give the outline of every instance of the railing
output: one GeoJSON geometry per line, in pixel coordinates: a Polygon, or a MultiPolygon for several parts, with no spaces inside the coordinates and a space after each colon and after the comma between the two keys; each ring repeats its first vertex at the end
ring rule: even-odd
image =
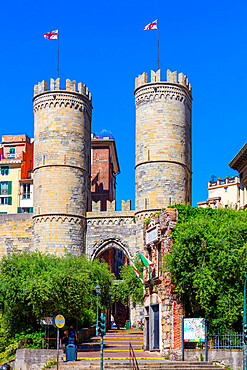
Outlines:
{"type": "Polygon", "coordinates": [[[130,342],[129,348],[129,352],[130,364],[132,367],[132,369],[137,370],[139,370],[138,364],[136,359],[134,351],[132,346],[130,342]]]}
{"type": "MultiPolygon", "coordinates": [[[[50,349],[48,348],[54,349],[56,348],[56,344],[57,338],[53,338],[45,337],[47,338],[41,337],[31,337],[27,336],[20,339],[19,338],[18,345],[18,349],[27,348],[31,348],[50,349]]],[[[61,338],[60,340],[60,348],[61,346],[61,338]]]]}
{"type": "Polygon", "coordinates": [[[242,349],[243,345],[243,334],[241,333],[233,333],[229,334],[223,334],[211,335],[208,340],[208,348],[211,349],[242,349]]]}

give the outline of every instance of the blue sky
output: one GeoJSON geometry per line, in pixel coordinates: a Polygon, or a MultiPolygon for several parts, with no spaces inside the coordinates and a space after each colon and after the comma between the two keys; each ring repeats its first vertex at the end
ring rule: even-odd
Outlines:
{"type": "Polygon", "coordinates": [[[207,198],[207,182],[211,176],[222,177],[236,173],[229,168],[228,164],[246,141],[246,102],[245,89],[247,82],[246,64],[247,65],[246,37],[247,1],[210,1],[205,2],[176,0],[176,2],[158,0],[94,1],[30,1],[22,0],[1,3],[0,22],[1,35],[0,44],[1,55],[0,64],[1,76],[0,105],[1,119],[0,134],[26,133],[33,137],[33,120],[32,107],[33,85],[44,79],[56,78],[57,58],[57,41],[43,39],[43,33],[60,28],[60,74],[62,87],[65,86],[65,79],[69,78],[86,83],[93,97],[93,110],[92,131],[99,132],[103,129],[111,131],[116,140],[121,172],[117,179],[117,191],[118,209],[122,199],[131,199],[134,209],[134,177],[135,129],[134,80],[137,75],[157,68],[157,31],[143,31],[143,26],[159,17],[160,33],[160,65],[163,80],[166,75],[166,69],[185,73],[188,77],[193,89],[192,131],[193,205],[207,198]]]}

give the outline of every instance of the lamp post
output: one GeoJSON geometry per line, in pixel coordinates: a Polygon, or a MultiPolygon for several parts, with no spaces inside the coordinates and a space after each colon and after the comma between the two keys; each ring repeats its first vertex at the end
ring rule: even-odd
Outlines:
{"type": "Polygon", "coordinates": [[[98,304],[98,300],[100,291],[100,287],[98,284],[96,287],[97,301],[97,315],[96,330],[96,335],[98,335],[99,324],[98,321],[98,308],[99,310],[98,304]]]}
{"type": "Polygon", "coordinates": [[[110,321],[109,319],[110,323],[110,330],[111,328],[111,302],[112,290],[110,287],[109,292],[109,303],[110,301],[109,310],[109,317],[110,321]]]}

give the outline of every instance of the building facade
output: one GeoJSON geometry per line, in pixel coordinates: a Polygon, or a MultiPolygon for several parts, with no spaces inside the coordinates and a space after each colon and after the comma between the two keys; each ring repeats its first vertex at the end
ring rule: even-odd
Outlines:
{"type": "Polygon", "coordinates": [[[30,138],[26,134],[22,135],[3,135],[0,151],[0,165],[1,169],[0,180],[0,214],[28,213],[32,213],[33,202],[32,181],[33,157],[33,144],[30,138]]]}
{"type": "Polygon", "coordinates": [[[238,171],[239,172],[240,182],[240,186],[239,184],[240,189],[239,200],[240,204],[240,208],[246,208],[247,206],[247,142],[240,150],[233,159],[230,163],[229,166],[233,169],[238,171]]]}
{"type": "Polygon", "coordinates": [[[112,201],[116,199],[116,175],[120,173],[115,141],[113,137],[110,133],[104,132],[100,134],[91,133],[91,183],[91,195],[92,201],[96,202],[101,201],[101,211],[106,211],[106,201],[112,201]]]}
{"type": "Polygon", "coordinates": [[[152,351],[157,350],[161,350],[162,354],[169,357],[169,359],[177,359],[181,360],[182,351],[182,319],[184,315],[184,307],[179,295],[174,292],[174,287],[172,283],[170,275],[164,267],[165,259],[171,248],[172,244],[172,231],[177,222],[178,214],[177,209],[169,209],[159,212],[152,216],[149,223],[144,226],[144,234],[146,258],[153,262],[153,266],[148,267],[149,271],[144,268],[145,295],[144,298],[144,316],[145,320],[144,333],[144,348],[152,351]]]}
{"type": "Polygon", "coordinates": [[[238,210],[240,207],[240,179],[237,175],[230,177],[226,177],[225,179],[219,178],[215,180],[208,181],[208,199],[205,201],[199,202],[196,204],[200,207],[205,208],[209,207],[214,209],[223,208],[228,208],[238,210]]]}

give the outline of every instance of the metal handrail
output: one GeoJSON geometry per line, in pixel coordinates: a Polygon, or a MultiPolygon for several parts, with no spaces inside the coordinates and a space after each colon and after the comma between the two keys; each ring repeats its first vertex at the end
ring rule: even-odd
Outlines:
{"type": "Polygon", "coordinates": [[[135,370],[139,370],[138,364],[136,359],[134,351],[132,346],[130,342],[129,349],[130,365],[132,365],[132,369],[135,370]]]}

